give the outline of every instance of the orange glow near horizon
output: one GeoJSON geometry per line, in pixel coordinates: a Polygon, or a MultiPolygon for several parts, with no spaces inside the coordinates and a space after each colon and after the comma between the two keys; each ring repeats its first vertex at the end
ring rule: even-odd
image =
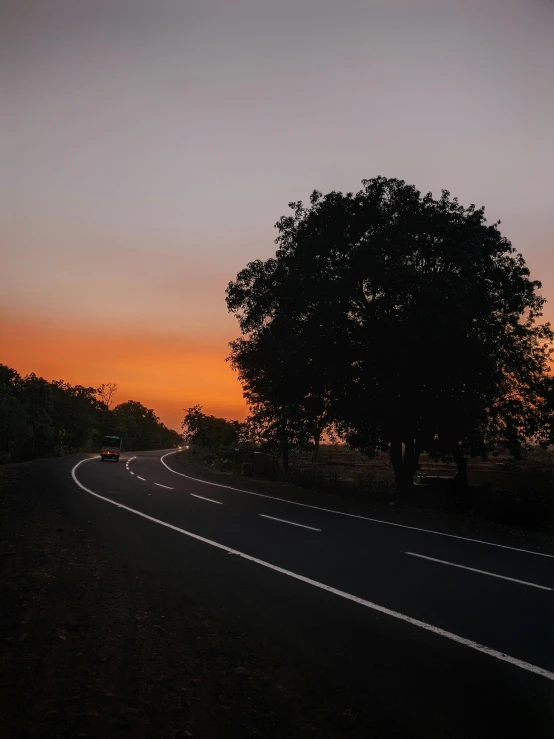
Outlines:
{"type": "Polygon", "coordinates": [[[368,2],[332,3],[320,13],[321,3],[232,3],[221,0],[187,3],[145,3],[144,13],[134,2],[94,3],[53,1],[5,3],[2,76],[10,93],[3,120],[8,132],[0,172],[0,249],[2,253],[2,288],[0,292],[0,361],[20,372],[89,386],[117,382],[116,404],[133,398],[153,410],[170,427],[179,430],[184,408],[200,403],[206,413],[242,421],[248,413],[238,378],[225,359],[240,328],[225,304],[225,288],[249,262],[274,257],[277,220],[292,213],[287,204],[308,200],[311,192],[357,192],[363,178],[396,177],[437,198],[445,188],[464,205],[485,205],[488,225],[499,221],[501,232],[525,258],[533,280],[540,277],[547,303],[544,319],[554,321],[554,171],[551,160],[554,107],[552,103],[552,9],[547,2],[368,2]]]}
{"type": "Polygon", "coordinates": [[[117,404],[130,399],[136,400],[153,409],[167,426],[179,431],[184,409],[196,404],[202,405],[205,413],[243,421],[247,411],[235,373],[224,360],[228,352],[225,340],[202,341],[191,339],[135,333],[119,333],[109,329],[104,332],[66,327],[59,328],[52,324],[13,319],[1,325],[2,353],[0,361],[24,375],[33,372],[49,381],[62,379],[73,384],[96,387],[103,382],[116,382],[119,387],[113,401],[117,404]]]}
{"type": "Polygon", "coordinates": [[[133,399],[152,409],[168,427],[179,430],[186,408],[200,403],[205,413],[241,421],[246,417],[247,409],[236,375],[224,358],[228,355],[227,339],[220,335],[201,339],[172,334],[158,335],[134,328],[125,332],[112,329],[100,331],[96,328],[78,328],[67,321],[60,325],[51,321],[36,321],[26,318],[13,316],[0,322],[1,350],[0,362],[16,370],[23,376],[33,372],[49,381],[62,379],[73,384],[96,387],[103,382],[117,382],[118,390],[114,397],[115,404],[133,399]]]}

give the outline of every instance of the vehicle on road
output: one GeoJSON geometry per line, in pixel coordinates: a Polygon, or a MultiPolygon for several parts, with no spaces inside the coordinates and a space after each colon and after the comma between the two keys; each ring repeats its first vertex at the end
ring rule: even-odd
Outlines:
{"type": "Polygon", "coordinates": [[[118,463],[122,445],[122,438],[117,436],[106,436],[102,438],[101,456],[101,460],[104,461],[108,459],[114,460],[118,463]]]}

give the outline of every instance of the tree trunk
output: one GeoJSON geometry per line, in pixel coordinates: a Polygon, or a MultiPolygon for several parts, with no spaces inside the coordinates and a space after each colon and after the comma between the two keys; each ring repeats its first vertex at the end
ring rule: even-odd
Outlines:
{"type": "Polygon", "coordinates": [[[468,484],[467,466],[468,462],[466,457],[463,454],[458,444],[454,448],[453,454],[457,467],[457,472],[454,478],[454,490],[458,504],[462,512],[470,514],[473,508],[472,494],[468,484]]]}
{"type": "Polygon", "coordinates": [[[402,441],[397,439],[390,443],[389,456],[394,471],[396,491],[398,495],[409,494],[413,487],[413,480],[415,472],[419,469],[419,459],[421,451],[416,441],[412,439],[404,443],[404,455],[402,449],[402,441]]]}
{"type": "Polygon", "coordinates": [[[402,444],[401,440],[397,439],[390,443],[389,453],[390,461],[393,468],[395,480],[396,493],[400,495],[403,490],[403,471],[402,448],[402,444]]]}
{"type": "Polygon", "coordinates": [[[289,470],[289,453],[288,444],[284,442],[282,450],[282,456],[283,468],[285,473],[288,474],[289,470]]]}
{"type": "Polygon", "coordinates": [[[319,431],[320,430],[315,430],[313,435],[314,443],[314,461],[316,464],[319,460],[319,455],[321,435],[319,431]]]}
{"type": "Polygon", "coordinates": [[[281,451],[284,474],[288,474],[289,470],[289,441],[286,435],[287,434],[283,434],[281,441],[281,451]]]}
{"type": "Polygon", "coordinates": [[[467,458],[463,455],[458,445],[454,449],[454,457],[457,467],[457,471],[455,478],[457,485],[462,488],[467,488],[468,486],[467,464],[468,464],[467,458]]]}

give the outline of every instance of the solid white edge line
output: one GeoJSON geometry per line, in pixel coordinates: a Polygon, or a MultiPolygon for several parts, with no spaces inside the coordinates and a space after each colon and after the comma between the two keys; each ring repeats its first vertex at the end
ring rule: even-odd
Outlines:
{"type": "Polygon", "coordinates": [[[489,576],[536,588],[552,592],[553,588],[545,586],[498,574],[454,563],[420,554],[412,552],[407,551],[403,552],[408,555],[431,561],[462,569],[489,576]]]}
{"type": "Polygon", "coordinates": [[[167,489],[172,490],[175,489],[169,486],[165,485],[155,482],[154,484],[157,486],[167,489]]]}
{"type": "Polygon", "coordinates": [[[75,483],[86,492],[103,501],[196,540],[222,550],[230,554],[238,556],[246,560],[288,576],[292,578],[364,606],[372,610],[379,612],[423,629],[515,666],[548,679],[554,682],[554,673],[540,667],[536,666],[434,626],[345,592],[277,566],[198,535],[119,503],[95,492],[86,487],[77,479],[76,470],[82,464],[92,460],[84,458],[73,467],[71,474],[75,483]]]}
{"type": "Polygon", "coordinates": [[[207,498],[199,495],[193,494],[189,494],[193,497],[197,498],[210,502],[222,505],[224,504],[222,502],[207,498]]]}
{"type": "Polygon", "coordinates": [[[263,514],[258,514],[260,517],[286,523],[291,525],[308,529],[315,531],[321,532],[321,529],[305,525],[290,521],[271,516],[263,514]]]}
{"type": "Polygon", "coordinates": [[[144,480],[146,479],[140,476],[136,475],[138,477],[136,478],[142,481],[146,481],[144,480]]]}
{"type": "Polygon", "coordinates": [[[247,494],[309,508],[335,514],[369,521],[386,525],[423,532],[476,543],[549,558],[554,558],[554,555],[514,547],[477,539],[426,529],[368,517],[364,516],[302,503],[278,497],[211,482],[190,476],[172,469],[164,461],[165,457],[177,452],[168,452],[160,458],[161,463],[172,473],[200,483],[228,489],[247,494]]]}

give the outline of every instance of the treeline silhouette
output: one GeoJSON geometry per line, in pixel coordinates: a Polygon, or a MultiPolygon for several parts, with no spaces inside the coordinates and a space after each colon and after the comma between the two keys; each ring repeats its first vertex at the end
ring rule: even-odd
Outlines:
{"type": "Polygon", "coordinates": [[[381,177],[363,181],[360,192],[312,192],[309,205],[290,203],[292,214],[279,219],[276,257],[248,263],[226,290],[227,309],[238,318],[242,336],[232,342],[228,360],[238,373],[251,414],[241,431],[262,448],[277,450],[287,471],[291,450],[311,444],[317,452],[321,439],[329,432],[368,455],[389,454],[398,493],[410,489],[422,454],[456,461],[458,485],[467,488],[467,459],[476,456],[485,457],[500,446],[518,458],[532,445],[548,446],[554,442],[554,380],[549,373],[553,336],[550,325],[541,321],[544,300],[522,257],[499,231],[499,223],[487,224],[483,208],[464,207],[445,190],[437,200],[400,180],[381,177]]]}
{"type": "Polygon", "coordinates": [[[46,456],[58,456],[79,451],[97,451],[103,435],[118,435],[122,437],[124,450],[144,450],[169,447],[181,443],[181,435],[165,426],[152,410],[133,400],[122,403],[111,409],[109,405],[116,386],[112,383],[106,383],[97,388],[75,385],[62,381],[48,381],[31,373],[23,378],[13,369],[0,363],[0,463],[15,462],[46,456]]]}
{"type": "Polygon", "coordinates": [[[238,474],[275,478],[279,477],[281,471],[275,453],[275,448],[266,443],[258,436],[255,426],[249,417],[244,423],[203,413],[201,404],[187,409],[182,423],[183,439],[191,448],[186,454],[202,464],[238,474]],[[270,453],[263,454],[264,450],[270,453]]]}

